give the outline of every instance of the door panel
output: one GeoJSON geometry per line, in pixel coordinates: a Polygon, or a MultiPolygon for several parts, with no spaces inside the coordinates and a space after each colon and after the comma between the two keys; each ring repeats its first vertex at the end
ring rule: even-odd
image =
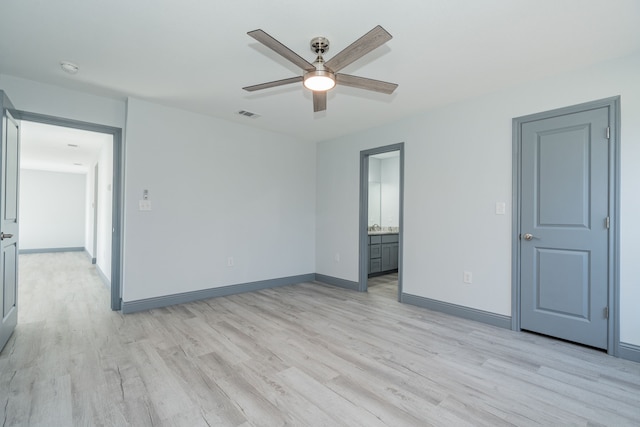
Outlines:
{"type": "Polygon", "coordinates": [[[0,296],[0,308],[2,316],[0,326],[0,350],[2,349],[13,332],[17,323],[18,295],[18,205],[19,141],[19,129],[17,121],[13,118],[9,110],[12,106],[4,93],[0,90],[0,108],[2,112],[2,119],[0,127],[0,133],[2,138],[0,164],[0,276],[2,280],[0,296]]]}
{"type": "Polygon", "coordinates": [[[3,282],[8,285],[4,287],[3,318],[5,318],[10,315],[15,308],[17,297],[17,276],[17,248],[15,244],[11,244],[5,249],[3,249],[3,258],[1,261],[4,268],[3,271],[3,282]]]}
{"type": "Polygon", "coordinates": [[[521,128],[522,153],[521,198],[521,236],[527,233],[533,235],[531,240],[521,239],[521,328],[601,348],[607,348],[608,323],[603,311],[608,305],[608,231],[605,221],[608,215],[608,141],[605,134],[608,124],[608,108],[601,108],[524,123],[521,128]]]}
{"type": "Polygon", "coordinates": [[[541,198],[538,203],[539,212],[538,221],[538,226],[588,227],[589,175],[589,146],[588,129],[581,125],[581,129],[563,129],[550,132],[538,132],[538,143],[539,157],[537,174],[539,181],[539,189],[536,195],[541,198]]]}
{"type": "Polygon", "coordinates": [[[536,310],[540,311],[583,319],[589,319],[589,306],[590,284],[588,279],[589,263],[589,253],[585,251],[577,251],[537,249],[538,279],[535,284],[537,301],[536,310]],[[566,298],[567,293],[572,298],[566,298]]]}

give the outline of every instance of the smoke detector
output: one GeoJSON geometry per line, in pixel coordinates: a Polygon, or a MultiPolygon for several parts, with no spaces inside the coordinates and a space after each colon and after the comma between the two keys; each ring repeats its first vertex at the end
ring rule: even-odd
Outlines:
{"type": "Polygon", "coordinates": [[[69,74],[70,74],[74,75],[78,73],[79,69],[79,68],[76,64],[66,61],[61,61],[60,64],[62,70],[69,74]]]}

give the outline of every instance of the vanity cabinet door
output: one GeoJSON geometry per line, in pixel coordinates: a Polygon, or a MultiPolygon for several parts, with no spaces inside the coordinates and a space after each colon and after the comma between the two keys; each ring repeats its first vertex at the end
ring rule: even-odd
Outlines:
{"type": "Polygon", "coordinates": [[[382,255],[381,257],[382,263],[381,267],[382,271],[393,270],[398,269],[398,263],[399,243],[382,243],[382,255]]]}
{"type": "Polygon", "coordinates": [[[382,259],[379,258],[375,259],[370,259],[369,264],[369,273],[377,273],[381,271],[381,260],[382,259]]]}
{"type": "Polygon", "coordinates": [[[394,244],[390,244],[391,248],[390,253],[391,251],[391,256],[390,269],[394,270],[399,268],[398,267],[399,263],[398,264],[399,252],[399,245],[400,244],[396,243],[394,244]]]}
{"type": "Polygon", "coordinates": [[[377,245],[370,245],[370,259],[380,258],[381,256],[381,245],[379,244],[375,244],[377,245]]]}

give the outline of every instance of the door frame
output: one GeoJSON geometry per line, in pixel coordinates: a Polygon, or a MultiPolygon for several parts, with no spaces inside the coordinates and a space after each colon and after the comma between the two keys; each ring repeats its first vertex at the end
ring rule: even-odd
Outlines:
{"type": "Polygon", "coordinates": [[[111,135],[113,139],[112,147],[113,151],[112,208],[112,232],[111,255],[111,297],[110,306],[112,310],[117,311],[121,309],[122,283],[122,252],[123,230],[122,223],[124,202],[122,189],[124,180],[123,171],[124,157],[122,132],[121,128],[52,116],[20,110],[11,110],[17,119],[40,123],[89,131],[111,135]]]}
{"type": "Polygon", "coordinates": [[[608,184],[609,196],[609,210],[610,224],[608,244],[608,305],[609,309],[607,347],[608,355],[619,356],[619,261],[620,163],[620,96],[603,99],[538,113],[514,118],[512,122],[512,281],[512,311],[511,322],[512,330],[521,331],[520,319],[521,309],[520,305],[521,295],[520,268],[521,259],[520,240],[521,191],[520,193],[522,167],[521,160],[521,135],[522,125],[528,122],[600,108],[608,108],[610,132],[609,145],[609,180],[608,184]]]}
{"type": "Polygon", "coordinates": [[[399,151],[399,234],[398,271],[398,293],[397,300],[402,303],[402,282],[403,276],[402,272],[403,260],[404,207],[404,142],[384,146],[360,151],[360,196],[359,219],[359,274],[358,291],[362,292],[366,292],[368,288],[368,262],[369,258],[368,237],[368,224],[369,156],[395,151],[399,151]]]}

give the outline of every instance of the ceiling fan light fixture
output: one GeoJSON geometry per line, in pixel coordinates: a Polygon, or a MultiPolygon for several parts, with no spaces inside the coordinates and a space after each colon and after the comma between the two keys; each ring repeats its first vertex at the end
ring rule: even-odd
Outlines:
{"type": "Polygon", "coordinates": [[[305,74],[303,83],[306,88],[315,91],[327,91],[335,87],[335,75],[331,72],[324,70],[315,70],[317,71],[312,71],[305,74]]]}
{"type": "Polygon", "coordinates": [[[323,56],[329,49],[329,40],[325,37],[316,37],[311,40],[310,49],[318,56],[312,64],[261,29],[249,31],[248,35],[304,71],[303,75],[244,87],[242,89],[249,92],[296,83],[303,82],[303,86],[313,92],[313,112],[326,111],[327,97],[326,93],[338,84],[382,93],[390,94],[397,88],[397,84],[340,73],[340,70],[389,41],[392,37],[382,26],[378,25],[341,51],[325,63],[323,56]]]}

